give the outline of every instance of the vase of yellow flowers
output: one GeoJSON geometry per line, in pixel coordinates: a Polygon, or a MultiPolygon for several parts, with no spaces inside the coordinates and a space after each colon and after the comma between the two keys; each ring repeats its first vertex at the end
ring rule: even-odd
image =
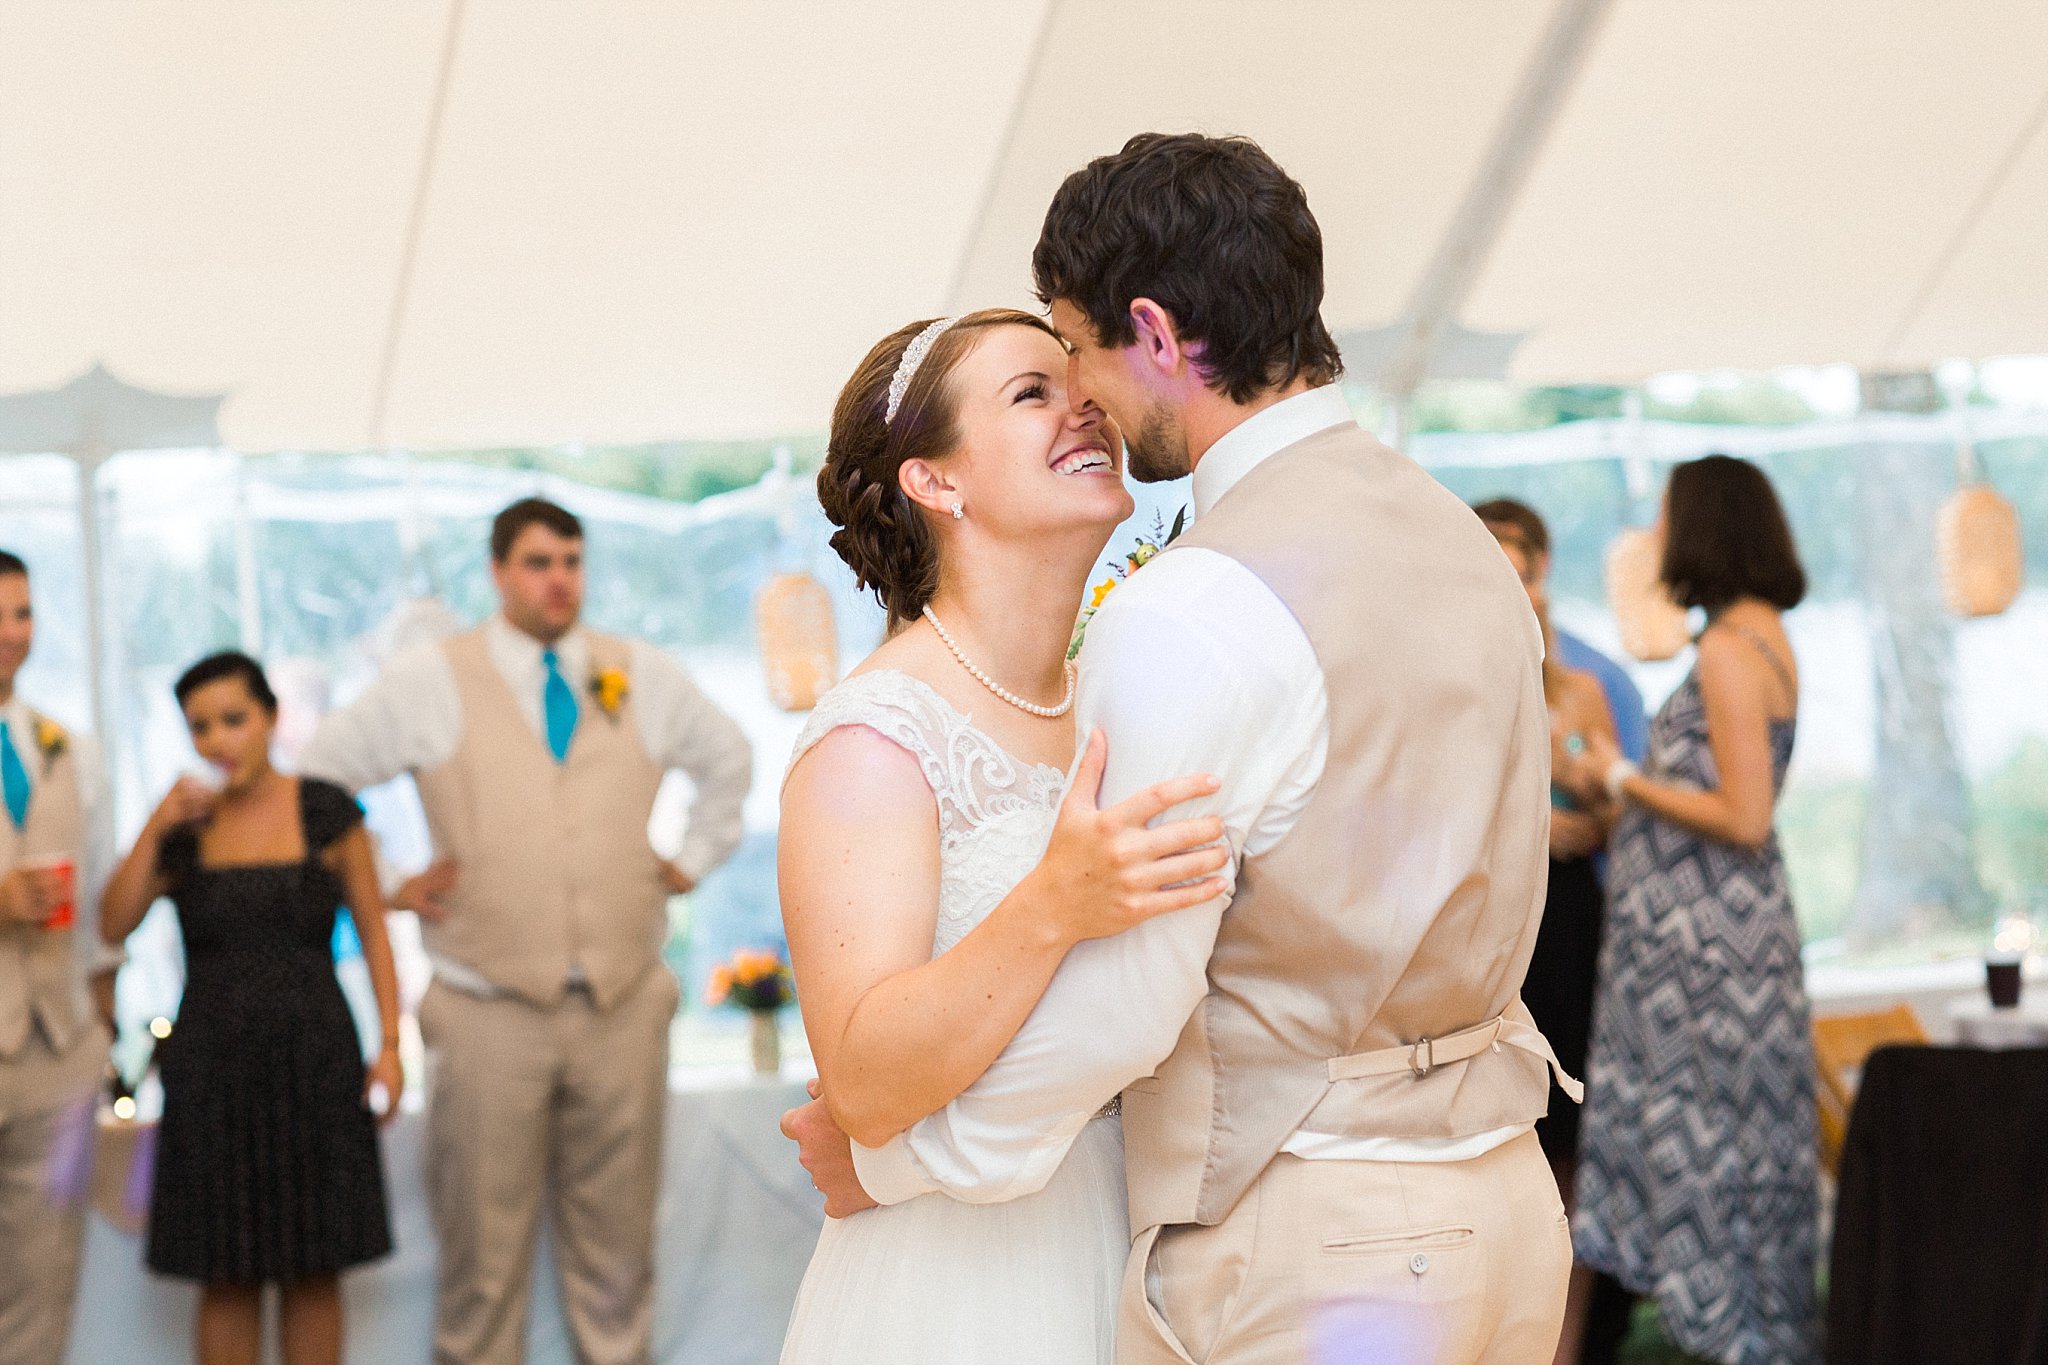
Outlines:
{"type": "Polygon", "coordinates": [[[719,964],[712,971],[706,994],[708,1004],[725,1004],[748,1011],[750,1052],[755,1072],[762,1075],[778,1075],[781,1063],[779,1010],[794,999],[793,977],[781,956],[773,950],[741,949],[727,962],[719,964]]]}

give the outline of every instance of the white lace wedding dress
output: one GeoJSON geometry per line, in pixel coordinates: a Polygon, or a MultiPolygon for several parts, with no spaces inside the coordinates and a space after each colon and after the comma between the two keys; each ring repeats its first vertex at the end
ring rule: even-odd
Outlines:
{"type": "MultiPolygon", "coordinates": [[[[780,1360],[790,1365],[1110,1365],[1118,1285],[1129,1244],[1120,1122],[1114,1116],[1091,1119],[1044,1190],[1006,1203],[973,1206],[935,1194],[826,1223],[799,1293],[780,1360]]],[[[900,672],[878,670],[853,677],[823,697],[797,743],[792,765],[833,728],[866,725],[917,758],[937,799],[941,834],[941,893],[933,956],[953,946],[1012,889],[1043,855],[1063,793],[1065,772],[1016,761],[927,685],[900,672]]]]}

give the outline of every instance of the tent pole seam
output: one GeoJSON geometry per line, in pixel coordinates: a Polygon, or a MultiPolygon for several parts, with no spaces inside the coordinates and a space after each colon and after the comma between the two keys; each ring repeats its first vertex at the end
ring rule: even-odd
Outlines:
{"type": "Polygon", "coordinates": [[[1388,393],[1410,395],[1420,386],[1442,326],[1455,318],[1499,237],[1550,132],[1566,104],[1613,0],[1559,0],[1533,60],[1507,102],[1492,138],[1429,263],[1418,280],[1405,316],[1409,332],[1387,373],[1388,393]]]}
{"type": "Polygon", "coordinates": [[[1877,353],[1880,367],[1890,367],[1898,348],[1917,323],[2001,191],[2027,149],[2048,122],[2048,88],[2042,96],[1975,197],[1877,353]]]}
{"type": "Polygon", "coordinates": [[[368,434],[371,449],[387,448],[389,404],[400,342],[407,315],[426,209],[430,195],[457,50],[459,46],[465,0],[449,0],[448,17],[423,140],[422,152],[396,274],[394,290],[373,391],[368,434]]]}
{"type": "Polygon", "coordinates": [[[1062,0],[1046,0],[1040,23],[1001,136],[990,162],[969,227],[942,300],[942,313],[950,314],[958,310],[967,275],[986,225],[1021,125],[1023,109],[1037,83],[1039,71],[1062,0]]]}

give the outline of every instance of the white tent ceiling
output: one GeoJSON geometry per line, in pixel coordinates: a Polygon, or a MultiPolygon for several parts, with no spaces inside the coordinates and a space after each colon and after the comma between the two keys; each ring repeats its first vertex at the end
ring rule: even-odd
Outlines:
{"type": "Polygon", "coordinates": [[[818,431],[838,384],[873,338],[902,321],[956,307],[1028,300],[1027,259],[1045,203],[1064,173],[1147,127],[1250,133],[1304,181],[1327,236],[1330,323],[1340,334],[1385,329],[1415,368],[1451,324],[1528,334],[1512,365],[1523,380],[1627,379],[1666,369],[1845,361],[1868,367],[1917,366],[1950,356],[2048,351],[2048,13],[2041,0],[1120,0],[840,0],[832,5],[706,0],[0,0],[0,392],[57,385],[98,363],[152,388],[229,392],[222,428],[243,449],[618,441],[818,431]]]}

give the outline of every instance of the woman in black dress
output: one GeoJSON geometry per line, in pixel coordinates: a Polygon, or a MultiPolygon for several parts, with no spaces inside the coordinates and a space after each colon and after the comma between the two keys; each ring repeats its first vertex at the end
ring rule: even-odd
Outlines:
{"type": "Polygon", "coordinates": [[[201,1282],[197,1358],[206,1365],[258,1360],[263,1285],[281,1286],[283,1355],[288,1365],[332,1365],[342,1357],[338,1271],[387,1254],[391,1247],[371,1088],[383,1088],[388,1118],[401,1092],[396,981],[368,839],[355,801],[337,786],[280,774],[268,760],[277,703],[259,664],[232,652],[201,660],[175,686],[196,751],[223,777],[220,790],[186,777],[164,798],[103,893],[101,932],[119,944],[160,895],[173,898],[185,944],[187,981],[175,1029],[158,1052],[165,1097],[146,1254],[152,1270],[201,1282]],[[365,1067],[356,1028],[334,971],[331,944],[337,910],[350,909],[375,988],[384,1033],[381,1053],[365,1067]]]}

